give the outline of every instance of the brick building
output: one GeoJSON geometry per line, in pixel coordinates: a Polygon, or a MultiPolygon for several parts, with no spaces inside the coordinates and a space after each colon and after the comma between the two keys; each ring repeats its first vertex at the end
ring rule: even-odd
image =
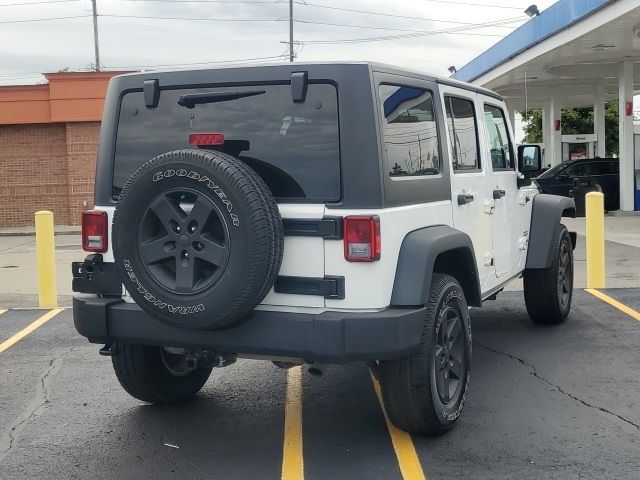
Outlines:
{"type": "Polygon", "coordinates": [[[33,225],[33,212],[44,209],[53,211],[56,224],[79,224],[81,211],[93,205],[93,183],[100,123],[107,85],[111,77],[122,72],[71,72],[45,74],[48,83],[28,86],[0,86],[0,228],[33,225]]]}

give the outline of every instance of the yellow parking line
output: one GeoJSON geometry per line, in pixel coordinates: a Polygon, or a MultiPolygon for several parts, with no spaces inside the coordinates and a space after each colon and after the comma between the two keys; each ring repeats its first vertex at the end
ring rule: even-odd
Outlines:
{"type": "Polygon", "coordinates": [[[8,309],[0,309],[0,315],[1,315],[8,311],[8,309]]]}
{"type": "Polygon", "coordinates": [[[391,423],[385,410],[379,384],[376,379],[372,377],[374,388],[379,402],[384,415],[385,420],[397,458],[403,479],[406,480],[424,480],[426,477],[419,460],[413,443],[410,435],[406,432],[401,430],[391,423]]]}
{"type": "Polygon", "coordinates": [[[589,293],[603,301],[609,304],[628,315],[637,320],[640,321],[640,313],[634,309],[624,304],[601,292],[595,289],[585,289],[585,291],[589,293]]]}
{"type": "Polygon", "coordinates": [[[63,308],[57,308],[49,311],[43,315],[35,321],[0,344],[0,353],[4,351],[38,328],[63,311],[63,308]]]}
{"type": "Polygon", "coordinates": [[[302,426],[302,366],[297,366],[287,370],[286,381],[284,434],[283,451],[282,469],[281,480],[302,480],[304,476],[303,451],[302,426]]]}

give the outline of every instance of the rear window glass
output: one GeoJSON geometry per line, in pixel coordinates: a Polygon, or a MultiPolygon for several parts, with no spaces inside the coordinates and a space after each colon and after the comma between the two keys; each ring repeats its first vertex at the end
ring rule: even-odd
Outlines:
{"type": "Polygon", "coordinates": [[[332,84],[309,84],[305,103],[293,103],[290,85],[235,86],[191,89],[162,90],[157,108],[146,108],[142,92],[126,93],[122,100],[116,142],[113,183],[113,194],[116,199],[128,178],[144,163],[155,156],[168,151],[190,147],[188,140],[190,133],[223,133],[225,141],[222,150],[237,157],[256,170],[269,186],[276,198],[308,202],[319,201],[336,201],[340,199],[340,167],[337,92],[332,84]],[[178,98],[187,94],[229,92],[263,92],[231,100],[197,104],[191,109],[178,105],[178,98]]]}

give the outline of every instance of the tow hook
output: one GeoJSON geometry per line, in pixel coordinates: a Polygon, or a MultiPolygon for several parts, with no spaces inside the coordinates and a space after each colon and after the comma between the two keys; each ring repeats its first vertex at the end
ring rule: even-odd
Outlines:
{"type": "Polygon", "coordinates": [[[186,364],[188,369],[207,368],[211,367],[216,368],[220,368],[228,366],[236,362],[237,358],[237,354],[224,354],[216,353],[204,350],[196,350],[198,351],[193,351],[186,354],[186,364]]]}

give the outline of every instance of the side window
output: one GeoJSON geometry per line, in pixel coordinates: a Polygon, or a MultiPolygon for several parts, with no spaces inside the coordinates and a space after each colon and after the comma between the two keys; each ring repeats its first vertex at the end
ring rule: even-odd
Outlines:
{"type": "Polygon", "coordinates": [[[572,179],[573,178],[584,177],[589,175],[588,166],[587,164],[582,163],[580,164],[572,165],[559,174],[557,178],[568,178],[572,179]]]}
{"type": "Polygon", "coordinates": [[[445,102],[448,128],[453,156],[453,167],[454,173],[463,173],[469,171],[474,171],[481,170],[481,165],[479,155],[477,128],[475,112],[473,102],[469,100],[455,97],[445,96],[445,102]]]}
{"type": "Polygon", "coordinates": [[[615,162],[599,161],[601,162],[595,162],[590,165],[590,175],[614,175],[618,174],[619,164],[615,162]]]}
{"type": "Polygon", "coordinates": [[[382,84],[379,88],[380,100],[383,119],[383,138],[388,174],[392,177],[398,177],[436,175],[440,172],[439,148],[432,93],[426,90],[412,87],[382,84]]]}
{"type": "Polygon", "coordinates": [[[618,175],[619,173],[619,162],[608,162],[610,173],[618,175]]]}
{"type": "Polygon", "coordinates": [[[509,138],[504,112],[500,108],[490,105],[485,105],[484,110],[488,135],[492,166],[494,170],[514,169],[514,166],[511,142],[509,138]]]}

